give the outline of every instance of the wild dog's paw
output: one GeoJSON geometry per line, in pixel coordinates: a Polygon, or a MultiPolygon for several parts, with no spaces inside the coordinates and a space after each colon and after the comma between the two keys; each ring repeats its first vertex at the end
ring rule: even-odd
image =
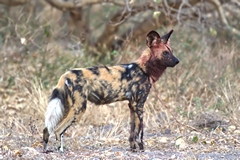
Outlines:
{"type": "Polygon", "coordinates": [[[135,148],[136,149],[130,148],[126,150],[132,152],[137,152],[137,149],[135,148]]]}
{"type": "Polygon", "coordinates": [[[42,153],[46,153],[47,154],[51,152],[54,152],[54,150],[43,150],[42,153]]]}
{"type": "Polygon", "coordinates": [[[139,144],[139,148],[140,152],[144,152],[144,147],[143,143],[139,143],[138,146],[139,144]]]}
{"type": "Polygon", "coordinates": [[[63,153],[64,151],[64,147],[60,146],[57,148],[57,150],[59,153],[63,153]]]}

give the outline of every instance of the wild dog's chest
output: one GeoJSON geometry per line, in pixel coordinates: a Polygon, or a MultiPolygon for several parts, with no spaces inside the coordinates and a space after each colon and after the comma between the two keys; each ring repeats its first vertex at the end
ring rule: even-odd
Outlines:
{"type": "Polygon", "coordinates": [[[138,98],[138,95],[143,94],[149,91],[150,87],[150,83],[149,82],[148,77],[141,69],[137,64],[133,63],[129,64],[125,64],[117,66],[109,67],[102,67],[88,68],[88,69],[97,74],[90,76],[87,81],[88,95],[88,100],[94,103],[99,104],[105,104],[117,101],[128,100],[134,100],[138,98]]]}

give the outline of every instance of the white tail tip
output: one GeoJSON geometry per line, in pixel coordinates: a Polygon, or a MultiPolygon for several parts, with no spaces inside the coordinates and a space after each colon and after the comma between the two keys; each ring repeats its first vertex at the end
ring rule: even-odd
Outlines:
{"type": "Polygon", "coordinates": [[[61,120],[63,118],[64,112],[64,106],[59,98],[55,98],[51,100],[50,101],[48,104],[47,110],[45,116],[45,126],[47,127],[49,134],[53,133],[53,132],[55,128],[61,120]]]}

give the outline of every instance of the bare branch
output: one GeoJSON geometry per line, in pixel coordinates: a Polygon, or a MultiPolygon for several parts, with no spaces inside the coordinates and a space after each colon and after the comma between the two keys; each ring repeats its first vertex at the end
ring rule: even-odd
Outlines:
{"type": "MultiPolygon", "coordinates": [[[[153,9],[159,10],[162,8],[162,4],[158,4],[153,2],[145,2],[147,3],[141,5],[139,4],[128,4],[131,5],[131,11],[128,11],[126,8],[118,12],[112,17],[110,22],[107,24],[103,33],[96,42],[97,44],[94,45],[101,47],[99,46],[103,45],[107,51],[108,50],[109,50],[113,44],[115,36],[120,26],[120,24],[127,20],[130,17],[140,12],[147,10],[155,10],[153,9]]],[[[141,26],[138,25],[137,27],[139,31],[143,33],[147,32],[150,29],[148,28],[155,29],[160,26],[159,25],[164,26],[166,25],[166,15],[161,13],[160,17],[162,18],[159,22],[159,18],[157,21],[152,19],[152,17],[149,18],[143,21],[145,22],[140,25],[141,26]],[[145,28],[146,26],[146,31],[142,28],[145,28]]],[[[176,12],[177,12],[179,7],[182,3],[181,1],[169,0],[170,1],[166,2],[167,6],[176,12]]],[[[193,5],[199,2],[199,0],[190,0],[188,4],[186,1],[186,5],[193,5]]],[[[130,30],[123,35],[123,39],[127,37],[128,36],[126,35],[130,33],[130,30]]],[[[102,48],[98,48],[98,51],[103,52],[102,48]]],[[[134,31],[134,32],[138,32],[138,31],[134,31]]],[[[138,33],[135,34],[138,35],[138,33]]]]}
{"type": "Polygon", "coordinates": [[[0,4],[3,4],[9,6],[14,6],[23,5],[30,1],[31,0],[0,0],[0,4]]]}
{"type": "Polygon", "coordinates": [[[237,4],[239,7],[240,5],[240,4],[239,0],[231,0],[231,2],[237,4]]]}
{"type": "Polygon", "coordinates": [[[230,25],[229,24],[227,20],[222,6],[219,0],[211,0],[212,4],[215,5],[215,6],[218,11],[218,12],[220,19],[222,22],[227,28],[229,30],[233,33],[239,35],[240,37],[240,32],[239,30],[235,28],[230,25]]]}
{"type": "MultiPolygon", "coordinates": [[[[81,17],[83,15],[80,15],[77,8],[81,8],[82,6],[98,4],[111,4],[116,6],[120,6],[122,9],[118,11],[114,14],[106,25],[104,30],[100,37],[96,40],[95,45],[94,43],[95,48],[93,52],[97,53],[101,53],[101,57],[104,57],[104,52],[111,50],[115,42],[115,38],[121,25],[127,20],[131,17],[141,12],[148,10],[152,10],[161,11],[161,15],[157,18],[149,17],[142,22],[137,25],[133,30],[131,29],[124,33],[120,39],[125,39],[131,34],[136,40],[139,34],[140,35],[147,32],[150,28],[155,30],[161,26],[166,26],[170,24],[166,20],[171,17],[176,19],[170,23],[173,24],[180,23],[184,20],[188,19],[187,20],[191,19],[195,21],[198,20],[199,23],[201,23],[203,17],[200,15],[206,15],[198,9],[197,4],[203,3],[212,3],[216,11],[218,11],[220,19],[223,23],[229,29],[234,33],[238,34],[238,30],[230,26],[226,18],[222,4],[226,1],[212,0],[208,1],[196,0],[164,0],[160,3],[156,3],[153,1],[144,1],[138,2],[134,1],[130,4],[129,0],[103,0],[105,1],[99,0],[44,0],[54,7],[63,10],[68,10],[71,14],[72,18],[74,18],[72,15],[81,17]]],[[[237,0],[231,0],[231,3],[237,3],[237,0]]],[[[89,28],[84,26],[81,28],[89,28]]],[[[79,24],[82,19],[79,20],[79,24]]]]}
{"type": "Polygon", "coordinates": [[[69,1],[63,0],[44,0],[53,6],[60,9],[70,9],[77,8],[81,7],[85,5],[91,5],[101,3],[112,3],[116,5],[123,6],[127,5],[124,3],[126,2],[120,1],[110,0],[104,1],[106,2],[99,0],[67,0],[69,1]]]}
{"type": "Polygon", "coordinates": [[[166,10],[170,11],[168,12],[174,11],[172,12],[176,12],[178,13],[180,11],[178,10],[181,4],[183,3],[188,6],[192,6],[202,1],[200,0],[183,0],[185,1],[179,0],[164,0],[164,3],[163,3],[166,8],[166,10]]]}
{"type": "Polygon", "coordinates": [[[182,9],[186,2],[185,1],[187,0],[183,0],[179,7],[177,17],[178,22],[181,24],[180,16],[181,14],[182,9]]]}
{"type": "Polygon", "coordinates": [[[126,7],[129,13],[131,10],[131,8],[130,8],[128,0],[125,0],[126,7]]]}
{"type": "Polygon", "coordinates": [[[109,48],[113,43],[115,35],[117,32],[120,26],[120,24],[127,20],[130,17],[142,11],[150,9],[153,9],[153,7],[152,3],[148,3],[147,8],[146,6],[142,6],[136,7],[135,6],[131,8],[131,11],[126,10],[126,9],[118,11],[111,19],[109,23],[107,24],[103,33],[96,42],[96,44],[95,45],[100,47],[98,50],[101,52],[104,52],[104,48],[106,49],[109,50],[109,48]],[[103,49],[101,46],[104,45],[104,47],[103,49]]]}

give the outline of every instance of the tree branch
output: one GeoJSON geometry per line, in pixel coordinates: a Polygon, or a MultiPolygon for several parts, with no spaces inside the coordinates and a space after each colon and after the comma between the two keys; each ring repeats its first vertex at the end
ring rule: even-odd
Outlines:
{"type": "MultiPolygon", "coordinates": [[[[110,22],[107,24],[103,33],[96,42],[95,46],[97,47],[97,50],[103,54],[107,50],[112,49],[116,49],[114,45],[118,46],[122,44],[123,40],[127,38],[130,35],[136,39],[141,35],[141,37],[143,33],[147,33],[150,29],[156,29],[160,27],[161,24],[161,26],[165,26],[169,24],[166,20],[167,15],[162,13],[158,19],[156,19],[152,17],[151,16],[147,18],[141,23],[134,28],[133,31],[130,29],[121,36],[121,40],[117,40],[117,44],[114,44],[115,42],[115,36],[121,24],[127,20],[130,17],[140,12],[148,10],[161,10],[163,5],[153,2],[145,2],[147,3],[141,5],[139,4],[132,4],[130,12],[126,9],[123,10],[118,12],[112,17],[110,22]]],[[[178,10],[183,1],[175,0],[164,1],[164,5],[168,11],[169,10],[173,11],[176,13],[177,11],[179,14],[182,12],[178,12],[178,10]]],[[[194,5],[200,1],[198,0],[190,0],[188,4],[189,5],[194,5]]],[[[171,15],[170,13],[169,16],[171,15]]]]}
{"type": "MultiPolygon", "coordinates": [[[[142,33],[146,33],[151,29],[157,29],[161,26],[166,26],[170,24],[166,21],[167,17],[175,17],[176,19],[170,22],[175,24],[187,19],[189,19],[193,16],[193,18],[198,18],[199,22],[201,21],[201,17],[198,16],[200,15],[193,7],[200,3],[204,2],[201,0],[164,0],[160,3],[156,3],[153,1],[141,1],[141,3],[137,2],[130,3],[128,0],[121,0],[123,1],[115,0],[104,0],[106,1],[96,0],[44,0],[53,6],[59,9],[63,10],[67,10],[71,13],[76,13],[76,8],[80,8],[86,5],[91,5],[105,3],[111,4],[122,7],[123,9],[116,12],[106,26],[102,34],[96,41],[94,45],[95,47],[93,52],[98,54],[102,57],[104,57],[106,52],[112,49],[114,49],[115,37],[121,25],[125,22],[131,17],[143,11],[152,10],[161,11],[161,15],[157,18],[151,17],[151,16],[145,19],[133,28],[127,31],[121,36],[121,42],[116,45],[121,45],[124,40],[130,35],[136,39],[144,34],[142,33]],[[189,12],[189,10],[193,12],[189,12]],[[188,15],[191,13],[192,15],[188,15]]],[[[226,1],[211,0],[206,3],[212,3],[218,12],[220,19],[225,26],[233,33],[240,35],[239,30],[230,26],[226,18],[222,5],[226,1]]],[[[231,3],[237,3],[237,0],[231,0],[231,3]]]]}
{"type": "Polygon", "coordinates": [[[0,0],[0,4],[3,4],[9,6],[14,6],[23,5],[27,3],[28,2],[30,1],[28,0],[0,0]]]}
{"type": "Polygon", "coordinates": [[[125,2],[121,1],[109,0],[104,1],[100,0],[67,0],[69,1],[63,0],[44,0],[47,2],[51,5],[58,8],[62,10],[69,9],[77,8],[81,7],[85,5],[91,5],[101,3],[112,3],[119,6],[124,6],[126,5],[125,2]]]}
{"type": "Polygon", "coordinates": [[[240,36],[240,31],[237,29],[231,26],[228,22],[226,18],[225,13],[222,6],[221,2],[218,0],[211,0],[212,3],[216,8],[218,12],[220,19],[222,22],[227,28],[231,33],[236,34],[239,36],[240,36]]]}
{"type": "Polygon", "coordinates": [[[116,34],[121,24],[127,20],[127,19],[136,14],[142,11],[146,10],[150,8],[152,8],[153,7],[149,5],[148,8],[144,6],[138,7],[132,7],[130,11],[126,10],[126,9],[119,11],[111,18],[110,22],[106,25],[105,30],[104,30],[102,35],[100,36],[96,42],[95,46],[99,49],[99,51],[103,53],[104,52],[107,50],[109,50],[112,45],[116,34]]]}

